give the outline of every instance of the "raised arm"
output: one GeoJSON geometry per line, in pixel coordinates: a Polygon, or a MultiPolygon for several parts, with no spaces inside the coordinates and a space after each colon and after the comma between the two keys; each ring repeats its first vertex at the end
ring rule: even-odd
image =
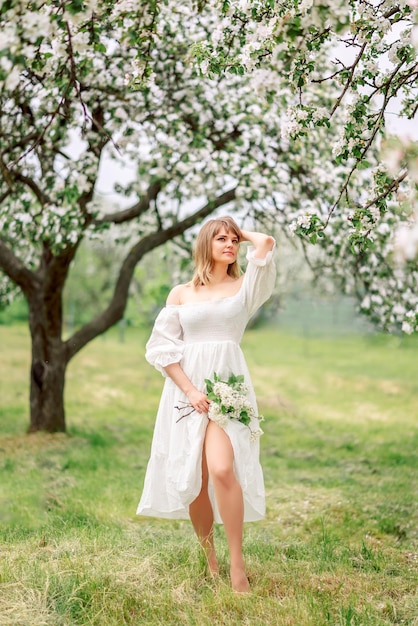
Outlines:
{"type": "Polygon", "coordinates": [[[275,244],[275,240],[272,236],[268,235],[258,232],[253,231],[241,230],[242,237],[242,241],[248,241],[254,246],[255,250],[254,254],[254,258],[265,258],[268,253],[273,249],[275,244]]]}

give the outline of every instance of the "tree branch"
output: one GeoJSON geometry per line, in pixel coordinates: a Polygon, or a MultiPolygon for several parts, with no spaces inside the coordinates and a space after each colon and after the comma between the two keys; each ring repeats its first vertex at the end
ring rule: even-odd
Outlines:
{"type": "Polygon", "coordinates": [[[338,108],[342,101],[352,82],[355,70],[362,57],[362,56],[367,45],[366,41],[362,46],[356,58],[350,68],[350,73],[346,84],[345,85],[343,90],[340,95],[337,99],[330,113],[330,119],[338,108]]]}
{"type": "Polygon", "coordinates": [[[400,174],[398,178],[394,179],[384,192],[381,193],[364,206],[364,209],[368,209],[375,204],[376,204],[381,200],[386,197],[392,192],[397,189],[402,181],[406,179],[408,172],[406,169],[402,174],[400,174]]]}
{"type": "Polygon", "coordinates": [[[40,134],[37,130],[24,136],[10,145],[5,147],[4,154],[10,153],[17,148],[23,148],[26,144],[30,143],[34,140],[38,140],[40,134]]]}
{"type": "Polygon", "coordinates": [[[227,204],[235,199],[235,187],[207,203],[200,209],[186,218],[173,224],[165,230],[160,230],[145,236],[132,247],[122,264],[111,301],[106,309],[94,319],[76,332],[65,342],[67,362],[88,343],[93,339],[107,330],[123,317],[128,298],[130,283],[136,266],[145,254],[182,233],[212,213],[218,208],[227,204]]]}
{"type": "Polygon", "coordinates": [[[19,181],[31,189],[41,205],[44,205],[50,203],[50,199],[48,197],[38,186],[34,180],[26,176],[19,172],[15,172],[11,169],[11,174],[13,178],[19,181]]]}
{"type": "Polygon", "coordinates": [[[0,237],[0,267],[11,280],[18,285],[25,295],[27,295],[35,288],[37,281],[36,274],[27,268],[24,264],[11,250],[0,237]]]}
{"type": "Polygon", "coordinates": [[[8,190],[1,195],[0,196],[0,205],[2,204],[7,197],[11,195],[12,191],[12,190],[10,187],[8,190]]]}
{"type": "Polygon", "coordinates": [[[42,142],[48,130],[59,113],[61,109],[65,103],[72,86],[70,81],[65,90],[64,94],[59,101],[55,109],[52,113],[50,118],[46,125],[41,132],[37,134],[37,138],[35,142],[30,146],[29,146],[25,152],[9,164],[9,169],[13,168],[16,165],[23,159],[36,149],[42,142]]]}
{"type": "Polygon", "coordinates": [[[158,194],[161,190],[163,185],[162,181],[157,181],[151,184],[148,189],[146,194],[134,205],[127,209],[108,214],[100,218],[94,220],[93,224],[97,225],[111,223],[118,224],[130,221],[144,213],[148,210],[151,202],[156,199],[158,194]]]}

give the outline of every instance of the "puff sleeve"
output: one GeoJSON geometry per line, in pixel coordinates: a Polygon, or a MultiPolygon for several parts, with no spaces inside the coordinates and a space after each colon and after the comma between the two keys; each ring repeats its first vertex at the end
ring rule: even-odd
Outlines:
{"type": "Polygon", "coordinates": [[[173,305],[166,305],[160,312],[155,321],[151,335],[146,345],[145,359],[166,377],[164,367],[172,363],[176,363],[180,361],[183,355],[184,343],[182,337],[182,329],[179,318],[178,306],[173,305]]]}
{"type": "Polygon", "coordinates": [[[258,309],[272,295],[276,277],[276,270],[273,256],[274,254],[274,249],[268,252],[265,258],[254,258],[255,250],[251,245],[248,249],[246,257],[248,261],[243,283],[244,297],[249,317],[253,316],[258,309]]]}

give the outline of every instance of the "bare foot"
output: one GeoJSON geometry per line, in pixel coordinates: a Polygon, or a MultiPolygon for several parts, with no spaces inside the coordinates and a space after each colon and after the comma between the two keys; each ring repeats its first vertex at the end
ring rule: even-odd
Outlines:
{"type": "Polygon", "coordinates": [[[217,577],[219,574],[219,567],[215,551],[212,547],[207,551],[206,555],[209,571],[212,577],[217,577]]]}
{"type": "Polygon", "coordinates": [[[250,587],[248,579],[243,568],[231,568],[230,572],[232,589],[238,593],[250,593],[250,587]]]}
{"type": "Polygon", "coordinates": [[[209,571],[212,577],[217,577],[219,574],[219,566],[215,558],[214,560],[208,560],[208,563],[209,571]]]}

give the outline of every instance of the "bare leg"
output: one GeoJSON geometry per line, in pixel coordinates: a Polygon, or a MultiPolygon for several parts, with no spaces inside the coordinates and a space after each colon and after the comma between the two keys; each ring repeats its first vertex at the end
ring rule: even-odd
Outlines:
{"type": "Polygon", "coordinates": [[[240,485],[236,478],[233,466],[234,458],[233,449],[229,438],[223,429],[213,422],[209,422],[206,433],[205,446],[208,471],[213,482],[217,502],[224,525],[230,553],[230,571],[232,588],[236,591],[241,592],[250,591],[249,583],[246,575],[242,551],[243,523],[244,510],[242,490],[240,485]]]}
{"type": "Polygon", "coordinates": [[[208,493],[208,472],[204,446],[202,457],[202,486],[201,491],[197,498],[190,504],[189,511],[192,523],[197,536],[205,553],[207,559],[210,572],[215,576],[219,571],[218,564],[215,551],[213,533],[213,512],[208,493]]]}

